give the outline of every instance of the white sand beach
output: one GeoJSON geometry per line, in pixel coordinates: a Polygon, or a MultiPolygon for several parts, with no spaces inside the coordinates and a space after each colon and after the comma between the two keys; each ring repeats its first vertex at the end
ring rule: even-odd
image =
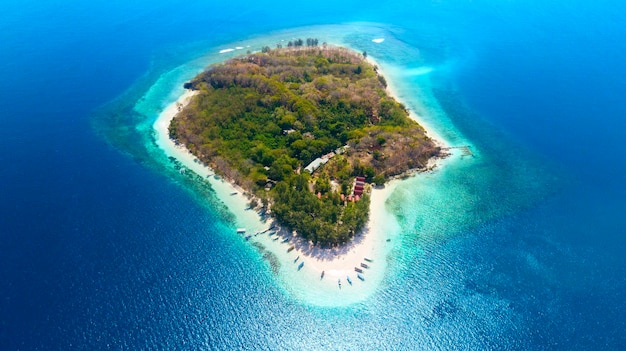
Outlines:
{"type": "MultiPolygon", "coordinates": [[[[416,113],[412,110],[409,110],[410,117],[423,127],[426,131],[426,135],[430,137],[437,145],[443,148],[449,147],[449,144],[440,134],[436,133],[435,129],[431,126],[422,118],[416,113]]],[[[388,79],[388,75],[385,74],[384,70],[380,64],[376,60],[370,56],[366,57],[367,62],[377,67],[377,70],[379,74],[386,78],[387,86],[386,90],[388,94],[392,97],[397,101],[402,103],[404,101],[399,94],[392,81],[388,79]]]]}

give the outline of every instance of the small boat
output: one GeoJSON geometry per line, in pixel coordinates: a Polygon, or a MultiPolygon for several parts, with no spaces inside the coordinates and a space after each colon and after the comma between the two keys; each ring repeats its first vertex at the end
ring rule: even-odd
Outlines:
{"type": "Polygon", "coordinates": [[[359,264],[362,266],[360,267],[366,268],[366,269],[370,267],[366,264],[364,263],[359,264]]]}
{"type": "Polygon", "coordinates": [[[246,235],[245,238],[245,240],[249,240],[250,239],[252,235],[246,235]]]}
{"type": "Polygon", "coordinates": [[[289,241],[289,238],[285,238],[284,241],[283,239],[281,243],[285,243],[289,241]]]}
{"type": "Polygon", "coordinates": [[[233,196],[238,194],[238,192],[231,192],[230,195],[233,196]]]}
{"type": "Polygon", "coordinates": [[[304,265],[304,262],[301,262],[298,266],[298,271],[301,270],[304,265]]]}
{"type": "Polygon", "coordinates": [[[276,241],[280,238],[278,237],[277,237],[272,240],[275,241],[276,241]]]}
{"type": "Polygon", "coordinates": [[[320,279],[323,279],[325,274],[325,271],[322,271],[320,279]]]}
{"type": "Polygon", "coordinates": [[[390,242],[392,240],[390,239],[386,239],[386,242],[390,242]]]}
{"type": "Polygon", "coordinates": [[[338,281],[338,285],[341,290],[341,282],[339,277],[338,281]]]}
{"type": "Polygon", "coordinates": [[[287,251],[288,253],[295,249],[295,245],[291,245],[293,246],[289,247],[287,251]]]}
{"type": "Polygon", "coordinates": [[[369,258],[365,257],[364,260],[371,263],[372,261],[373,263],[373,260],[369,258]]]}
{"type": "Polygon", "coordinates": [[[363,270],[357,267],[355,267],[355,271],[359,273],[363,273],[363,270]]]}
{"type": "Polygon", "coordinates": [[[347,275],[347,280],[350,285],[352,285],[352,282],[350,277],[348,276],[347,275]]]}
{"type": "Polygon", "coordinates": [[[365,281],[364,277],[360,274],[357,274],[357,276],[361,281],[365,281]]]}
{"type": "Polygon", "coordinates": [[[244,228],[237,228],[237,230],[236,230],[238,234],[242,234],[246,232],[246,229],[244,228]]]}
{"type": "Polygon", "coordinates": [[[294,259],[294,263],[298,261],[300,257],[299,255],[298,257],[295,258],[297,259],[294,259]]]}

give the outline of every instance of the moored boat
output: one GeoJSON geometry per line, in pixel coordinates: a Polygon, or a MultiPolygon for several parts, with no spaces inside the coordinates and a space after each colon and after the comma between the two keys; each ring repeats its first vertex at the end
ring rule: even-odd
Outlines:
{"type": "Polygon", "coordinates": [[[301,262],[298,266],[298,271],[302,269],[304,265],[304,262],[301,262]]]}
{"type": "Polygon", "coordinates": [[[347,280],[350,285],[352,285],[352,281],[350,277],[348,276],[347,275],[347,280]]]}
{"type": "Polygon", "coordinates": [[[370,267],[366,264],[364,263],[359,264],[362,266],[360,267],[366,268],[366,269],[370,267]]]}
{"type": "Polygon", "coordinates": [[[357,267],[354,268],[356,272],[361,273],[363,273],[363,270],[357,267]]]}
{"type": "Polygon", "coordinates": [[[364,277],[360,274],[357,274],[357,276],[361,281],[365,281],[364,277]]]}

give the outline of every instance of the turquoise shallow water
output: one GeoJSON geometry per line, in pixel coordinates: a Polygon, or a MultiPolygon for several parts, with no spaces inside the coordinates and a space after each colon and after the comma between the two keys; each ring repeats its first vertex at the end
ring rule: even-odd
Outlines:
{"type": "Polygon", "coordinates": [[[624,91],[623,5],[610,1],[543,4],[539,2],[473,3],[463,1],[394,3],[320,2],[315,7],[336,10],[323,12],[281,3],[193,4],[166,1],[153,3],[3,3],[0,8],[0,105],[2,109],[0,193],[0,345],[2,349],[219,349],[442,349],[624,349],[625,240],[622,133],[624,125],[620,91],[624,91]],[[181,83],[210,63],[225,58],[218,51],[247,42],[263,42],[307,32],[363,50],[379,61],[405,103],[453,145],[470,145],[476,156],[451,160],[436,172],[409,179],[394,192],[387,203],[401,229],[387,260],[388,272],[380,288],[367,301],[340,308],[315,307],[295,297],[277,279],[269,262],[253,247],[232,233],[231,217],[207,188],[190,175],[180,176],[175,165],[154,146],[150,125],[158,112],[182,92],[181,83]],[[386,38],[378,45],[372,38],[386,38]]]}

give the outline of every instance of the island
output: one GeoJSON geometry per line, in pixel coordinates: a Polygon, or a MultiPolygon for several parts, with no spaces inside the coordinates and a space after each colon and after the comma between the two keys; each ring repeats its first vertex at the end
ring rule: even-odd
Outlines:
{"type": "Polygon", "coordinates": [[[186,105],[181,106],[169,125],[169,137],[192,153],[199,161],[213,169],[217,174],[242,188],[250,198],[250,206],[273,217],[279,225],[312,243],[324,247],[341,245],[349,241],[363,229],[368,222],[371,187],[383,187],[387,180],[414,170],[425,169],[431,159],[442,155],[442,150],[410,116],[408,109],[386,92],[387,83],[376,66],[368,62],[367,54],[325,44],[319,45],[318,39],[291,40],[286,47],[264,48],[260,52],[247,54],[210,67],[184,86],[194,94],[186,105]]]}

